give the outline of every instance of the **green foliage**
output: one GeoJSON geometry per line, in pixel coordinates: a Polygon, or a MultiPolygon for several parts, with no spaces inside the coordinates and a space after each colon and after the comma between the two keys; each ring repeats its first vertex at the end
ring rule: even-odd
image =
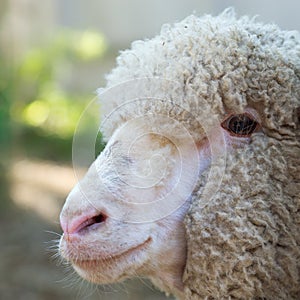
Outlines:
{"type": "Polygon", "coordinates": [[[60,87],[60,83],[58,78],[61,74],[69,76],[63,72],[70,64],[82,61],[90,61],[100,58],[104,53],[106,48],[106,44],[103,36],[92,31],[87,31],[83,33],[63,30],[48,44],[45,47],[33,49],[27,53],[18,68],[20,90],[19,94],[22,99],[21,106],[19,101],[13,106],[12,113],[13,119],[18,122],[22,122],[26,126],[38,127],[48,134],[56,134],[62,137],[68,137],[72,135],[81,112],[91,97],[87,95],[79,95],[60,87]]]}
{"type": "Polygon", "coordinates": [[[8,197],[9,183],[7,173],[9,162],[9,155],[11,148],[11,142],[12,138],[11,133],[10,115],[11,97],[13,93],[13,84],[12,86],[13,79],[13,75],[9,66],[9,62],[5,60],[0,48],[0,189],[1,193],[0,202],[0,211],[1,217],[10,205],[9,196],[8,197]]]}
{"type": "Polygon", "coordinates": [[[4,59],[0,52],[0,146],[2,151],[8,148],[10,141],[11,134],[10,133],[11,130],[10,125],[10,118],[9,114],[10,110],[10,102],[12,91],[12,75],[9,68],[8,63],[4,59]]]}
{"type": "Polygon", "coordinates": [[[104,143],[103,138],[101,132],[98,132],[98,134],[96,138],[95,147],[95,158],[102,152],[105,146],[105,141],[104,143]]]}
{"type": "MultiPolygon", "coordinates": [[[[81,93],[75,88],[66,88],[63,83],[71,76],[70,70],[81,63],[92,62],[102,58],[107,48],[105,40],[101,34],[91,31],[82,32],[66,30],[62,30],[50,41],[46,42],[44,46],[30,49],[13,67],[13,75],[7,80],[9,72],[1,68],[0,72],[6,73],[0,79],[0,98],[1,102],[0,115],[0,143],[6,135],[7,127],[11,120],[18,128],[18,143],[23,140],[23,136],[34,145],[27,149],[27,145],[23,147],[34,155],[45,153],[41,147],[42,144],[51,149],[56,145],[55,151],[58,157],[61,151],[66,150],[66,140],[68,145],[67,149],[71,152],[71,143],[73,134],[81,114],[88,103],[92,99],[92,95],[81,93]],[[39,143],[36,141],[41,139],[44,143],[39,143]],[[7,86],[13,87],[9,90],[7,86]],[[56,147],[61,144],[61,148],[56,147]]],[[[44,158],[52,158],[47,150],[44,158]]],[[[103,147],[100,142],[98,149],[103,147]]]]}

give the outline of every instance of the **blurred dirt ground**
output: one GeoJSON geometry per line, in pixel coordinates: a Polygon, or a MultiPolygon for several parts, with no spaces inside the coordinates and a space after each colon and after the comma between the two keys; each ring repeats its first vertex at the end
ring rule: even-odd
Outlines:
{"type": "Polygon", "coordinates": [[[168,298],[153,288],[150,282],[143,279],[132,280],[122,284],[110,286],[95,286],[82,281],[69,267],[65,266],[52,256],[56,253],[54,240],[58,239],[61,232],[58,222],[58,215],[66,195],[75,182],[72,168],[68,166],[59,166],[46,162],[23,160],[14,163],[8,176],[8,181],[4,182],[1,175],[0,196],[0,299],[7,300],[57,300],[80,299],[92,300],[96,299],[111,300],[142,300],[162,300],[168,298]]]}

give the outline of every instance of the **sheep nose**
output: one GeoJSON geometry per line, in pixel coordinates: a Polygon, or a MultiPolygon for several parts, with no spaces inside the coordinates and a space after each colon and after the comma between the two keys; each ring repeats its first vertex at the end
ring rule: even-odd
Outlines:
{"type": "Polygon", "coordinates": [[[79,234],[83,233],[88,229],[95,228],[100,224],[106,221],[107,217],[107,215],[101,212],[100,213],[98,212],[99,213],[89,214],[84,214],[70,218],[69,216],[65,214],[61,214],[60,218],[60,222],[62,229],[65,234],[72,234],[79,233],[79,234]]]}

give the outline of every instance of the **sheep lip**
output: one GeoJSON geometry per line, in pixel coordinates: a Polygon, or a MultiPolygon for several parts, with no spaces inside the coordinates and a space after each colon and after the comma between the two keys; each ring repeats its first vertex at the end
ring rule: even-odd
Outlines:
{"type": "Polygon", "coordinates": [[[83,260],[85,259],[76,259],[74,260],[70,259],[70,260],[72,264],[84,269],[93,267],[100,264],[116,262],[134,253],[142,251],[152,242],[152,238],[151,237],[147,238],[144,242],[125,251],[115,255],[103,257],[94,258],[83,260]]]}

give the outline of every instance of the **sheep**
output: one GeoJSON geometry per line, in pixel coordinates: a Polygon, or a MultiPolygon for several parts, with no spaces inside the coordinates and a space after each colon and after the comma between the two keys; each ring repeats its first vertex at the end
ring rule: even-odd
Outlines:
{"type": "Polygon", "coordinates": [[[215,17],[208,15],[201,17],[192,15],[172,26],[164,25],[160,34],[152,39],[134,42],[131,49],[122,52],[117,60],[117,65],[107,77],[107,87],[99,90],[102,119],[101,131],[108,145],[91,166],[83,179],[76,185],[67,198],[59,219],[64,232],[60,242],[60,255],[73,265],[78,274],[89,281],[102,284],[112,283],[136,276],[147,276],[159,289],[180,299],[300,299],[300,293],[300,154],[300,38],[297,32],[282,31],[275,25],[265,25],[247,17],[237,18],[232,8],[215,17]]]}

